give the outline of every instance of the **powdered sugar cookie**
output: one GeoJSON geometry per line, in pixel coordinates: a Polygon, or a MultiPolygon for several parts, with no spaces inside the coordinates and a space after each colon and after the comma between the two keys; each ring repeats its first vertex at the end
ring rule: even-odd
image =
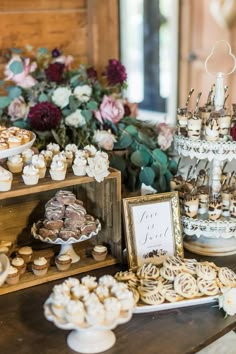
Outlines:
{"type": "Polygon", "coordinates": [[[201,293],[205,295],[212,296],[213,296],[219,293],[219,288],[216,280],[208,280],[200,278],[198,278],[197,281],[197,285],[201,293]]]}
{"type": "Polygon", "coordinates": [[[217,275],[216,270],[212,267],[207,264],[198,263],[196,267],[196,272],[197,276],[203,279],[210,280],[216,279],[217,275]]]}
{"type": "Polygon", "coordinates": [[[174,281],[174,288],[177,293],[186,298],[192,298],[196,296],[197,296],[198,292],[197,283],[195,279],[191,274],[185,273],[181,273],[177,275],[174,281]]]}
{"type": "Polygon", "coordinates": [[[157,279],[159,275],[159,268],[155,265],[151,263],[146,263],[137,269],[137,276],[141,279],[157,279]]]}
{"type": "Polygon", "coordinates": [[[234,286],[232,287],[236,286],[236,273],[232,270],[227,267],[223,267],[219,269],[218,276],[221,283],[225,286],[234,286]]]}

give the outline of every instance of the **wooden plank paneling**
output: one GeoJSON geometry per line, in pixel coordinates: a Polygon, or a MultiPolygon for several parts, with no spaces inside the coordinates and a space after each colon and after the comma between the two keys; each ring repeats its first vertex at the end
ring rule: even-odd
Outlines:
{"type": "Polygon", "coordinates": [[[42,10],[52,10],[81,9],[85,9],[86,7],[86,0],[39,0],[35,1],[29,0],[1,0],[0,3],[0,11],[8,12],[15,11],[29,11],[33,10],[38,12],[42,10]]]}

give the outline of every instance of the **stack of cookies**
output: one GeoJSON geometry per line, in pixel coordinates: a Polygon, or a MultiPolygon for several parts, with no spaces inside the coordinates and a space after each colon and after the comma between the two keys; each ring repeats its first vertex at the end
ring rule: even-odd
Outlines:
{"type": "Polygon", "coordinates": [[[79,240],[83,234],[87,236],[96,231],[100,221],[95,220],[93,216],[89,215],[83,205],[83,202],[77,199],[75,195],[70,191],[61,190],[56,193],[56,195],[47,202],[45,206],[45,217],[43,220],[39,220],[32,228],[32,232],[34,236],[40,235],[39,236],[46,241],[54,241],[59,238],[66,241],[72,238],[79,240]]]}
{"type": "Polygon", "coordinates": [[[199,262],[194,259],[182,259],[177,256],[170,256],[165,259],[162,265],[158,266],[151,263],[146,263],[134,270],[116,273],[115,278],[119,281],[126,282],[129,288],[133,292],[136,302],[152,305],[157,305],[166,302],[174,302],[186,299],[191,299],[203,296],[214,296],[220,293],[220,289],[226,287],[236,287],[236,273],[226,267],[218,267],[212,262],[199,262]]]}

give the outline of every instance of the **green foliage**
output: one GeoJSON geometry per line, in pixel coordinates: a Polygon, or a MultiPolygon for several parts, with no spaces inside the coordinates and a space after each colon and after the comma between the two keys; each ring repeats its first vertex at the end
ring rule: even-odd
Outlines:
{"type": "Polygon", "coordinates": [[[10,69],[15,75],[18,74],[22,73],[24,68],[23,69],[23,64],[21,62],[17,61],[13,61],[10,65],[9,67],[10,69]]]}

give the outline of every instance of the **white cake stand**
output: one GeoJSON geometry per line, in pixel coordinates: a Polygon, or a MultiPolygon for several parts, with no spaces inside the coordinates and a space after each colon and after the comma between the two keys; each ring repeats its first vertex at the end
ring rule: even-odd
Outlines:
{"type": "Polygon", "coordinates": [[[32,139],[27,143],[14,148],[2,150],[0,150],[0,160],[8,157],[22,153],[25,150],[29,148],[33,145],[36,138],[36,135],[32,132],[31,131],[32,139]]]}
{"type": "Polygon", "coordinates": [[[80,259],[79,255],[76,253],[73,247],[73,244],[85,241],[89,239],[94,236],[96,236],[101,229],[101,224],[99,220],[95,220],[97,225],[96,230],[92,232],[88,235],[81,235],[79,239],[75,238],[72,237],[67,240],[64,240],[60,238],[58,238],[54,241],[49,238],[48,237],[44,238],[38,234],[37,233],[37,229],[35,224],[34,223],[31,230],[33,237],[40,240],[40,241],[56,245],[60,245],[61,246],[59,254],[60,255],[66,254],[69,255],[72,260],[72,263],[77,263],[80,259]]]}

